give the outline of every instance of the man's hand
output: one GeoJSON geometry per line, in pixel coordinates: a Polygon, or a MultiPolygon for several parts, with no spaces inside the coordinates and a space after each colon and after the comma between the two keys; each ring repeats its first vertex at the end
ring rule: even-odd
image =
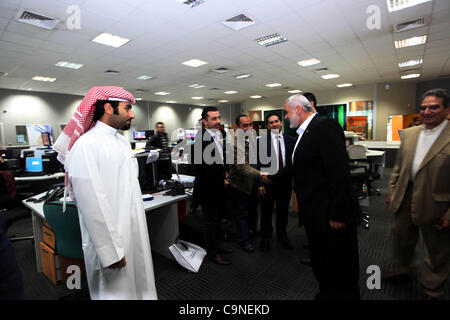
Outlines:
{"type": "Polygon", "coordinates": [[[271,185],[272,183],[272,182],[268,177],[268,173],[266,172],[262,172],[261,170],[260,175],[261,182],[262,182],[268,185],[271,185]]]}
{"type": "Polygon", "coordinates": [[[446,219],[445,217],[441,217],[441,218],[438,224],[434,226],[437,229],[441,231],[446,229],[450,230],[450,220],[446,219]]]}
{"type": "Polygon", "coordinates": [[[342,230],[346,228],[346,224],[341,222],[331,220],[329,221],[330,227],[334,230],[342,230]]]}
{"type": "Polygon", "coordinates": [[[259,186],[258,191],[261,196],[264,196],[266,192],[266,190],[264,186],[260,187],[259,186]]]}
{"type": "Polygon", "coordinates": [[[386,200],[386,204],[388,208],[389,207],[391,200],[392,195],[390,194],[389,194],[386,200]]]}
{"type": "Polygon", "coordinates": [[[107,267],[108,269],[112,269],[121,268],[126,266],[126,259],[124,256],[121,260],[107,267]]]}

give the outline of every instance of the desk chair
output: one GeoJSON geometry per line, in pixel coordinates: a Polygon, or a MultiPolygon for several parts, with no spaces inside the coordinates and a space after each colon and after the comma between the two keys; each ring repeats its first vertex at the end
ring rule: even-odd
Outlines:
{"type": "Polygon", "coordinates": [[[380,178],[381,176],[374,167],[372,159],[367,158],[365,146],[361,145],[351,145],[347,147],[348,154],[350,161],[350,166],[351,170],[357,169],[363,166],[367,167],[367,173],[368,177],[367,182],[368,192],[371,196],[372,190],[376,192],[381,197],[381,193],[379,189],[372,185],[372,182],[380,178]]]}
{"type": "MultiPolygon", "coordinates": [[[[14,177],[10,172],[6,171],[0,171],[0,214],[2,214],[4,218],[6,229],[8,230],[11,225],[16,222],[23,219],[31,218],[30,212],[22,205],[21,201],[26,198],[33,195],[30,193],[17,193],[14,177]]],[[[33,240],[34,236],[17,237],[13,235],[8,238],[12,242],[27,240],[33,240]]]]}
{"type": "MultiPolygon", "coordinates": [[[[63,257],[80,260],[84,260],[84,257],[82,247],[82,241],[77,208],[75,202],[71,201],[66,203],[66,211],[62,212],[62,201],[55,200],[44,203],[43,209],[45,218],[47,222],[55,233],[55,252],[58,256],[63,257]]],[[[88,290],[83,290],[60,298],[61,300],[81,294],[85,294],[88,290]]],[[[65,270],[61,270],[61,272],[65,272],[65,270]]]]}

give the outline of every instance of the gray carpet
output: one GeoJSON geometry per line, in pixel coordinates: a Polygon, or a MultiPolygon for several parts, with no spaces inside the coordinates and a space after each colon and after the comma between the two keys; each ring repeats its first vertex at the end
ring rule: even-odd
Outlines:
{"type": "MultiPolygon", "coordinates": [[[[294,244],[294,250],[288,250],[278,244],[275,237],[272,241],[272,246],[270,252],[262,252],[258,249],[252,254],[246,253],[236,247],[233,254],[227,255],[232,262],[232,266],[220,266],[205,260],[198,273],[189,273],[175,262],[157,254],[153,254],[157,290],[159,299],[164,300],[310,300],[314,298],[318,288],[310,267],[301,264],[300,259],[308,256],[308,251],[302,247],[306,242],[306,236],[303,228],[299,228],[295,214],[290,212],[288,230],[288,236],[294,244]]],[[[376,181],[375,185],[381,188],[382,196],[371,195],[369,213],[371,217],[371,226],[369,230],[359,229],[360,259],[360,278],[361,298],[367,300],[418,300],[422,298],[422,290],[417,277],[403,284],[381,283],[381,290],[368,290],[366,283],[369,276],[366,272],[368,266],[377,265],[383,270],[391,269],[393,265],[391,254],[391,216],[385,208],[386,193],[390,170],[385,168],[384,178],[376,181]]],[[[62,284],[54,285],[42,274],[37,273],[32,240],[13,243],[24,280],[26,299],[55,299],[73,293],[62,284]]],[[[14,223],[7,234],[32,235],[31,218],[14,223]]],[[[417,252],[417,269],[419,271],[425,250],[421,243],[417,252]]],[[[82,293],[68,299],[89,299],[88,293],[82,293]]],[[[259,237],[255,237],[254,244],[259,248],[259,237]]],[[[87,281],[83,278],[82,287],[87,288],[87,281]]],[[[447,301],[450,296],[447,285],[447,301]]]]}

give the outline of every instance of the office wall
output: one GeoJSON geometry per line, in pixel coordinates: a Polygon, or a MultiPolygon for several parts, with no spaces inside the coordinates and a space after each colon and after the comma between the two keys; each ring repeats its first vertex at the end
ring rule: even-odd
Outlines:
{"type": "MultiPolygon", "coordinates": [[[[16,145],[16,135],[15,126],[19,125],[34,124],[50,124],[52,128],[52,133],[54,138],[58,137],[61,131],[60,124],[66,124],[71,117],[81,101],[83,97],[74,95],[61,94],[14,90],[4,89],[0,89],[0,129],[4,128],[0,133],[5,145],[16,145]]],[[[132,124],[137,130],[141,130],[154,129],[156,122],[161,121],[165,122],[166,126],[166,131],[169,133],[178,128],[188,128],[193,127],[195,122],[200,118],[201,111],[203,107],[188,105],[174,104],[167,104],[155,102],[143,101],[137,101],[133,108],[136,117],[132,124]]],[[[230,124],[240,110],[240,104],[219,105],[223,123],[230,124]]]]}
{"type": "MultiPolygon", "coordinates": [[[[365,85],[346,88],[339,88],[332,90],[326,90],[313,92],[316,96],[319,105],[338,104],[344,103],[347,104],[351,101],[364,101],[369,100],[374,101],[374,140],[386,140],[386,126],[388,114],[408,113],[408,104],[413,105],[416,94],[416,87],[415,83],[396,83],[391,85],[389,90],[385,90],[384,84],[379,84],[365,85]]],[[[244,113],[254,110],[266,110],[283,108],[285,101],[291,94],[287,93],[279,96],[263,99],[250,99],[245,101],[241,104],[241,108],[244,113]]]]}
{"type": "Polygon", "coordinates": [[[439,88],[448,90],[450,93],[450,78],[443,78],[435,80],[421,82],[417,84],[416,101],[416,112],[418,112],[418,103],[421,96],[423,94],[427,91],[433,89],[439,88]]]}

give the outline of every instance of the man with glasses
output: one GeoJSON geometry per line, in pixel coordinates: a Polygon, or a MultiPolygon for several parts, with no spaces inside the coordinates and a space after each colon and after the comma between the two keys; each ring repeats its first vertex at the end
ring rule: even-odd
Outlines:
{"type": "Polygon", "coordinates": [[[450,268],[450,212],[449,208],[450,200],[450,128],[448,121],[450,97],[447,91],[442,89],[434,89],[425,93],[420,100],[420,112],[424,125],[412,127],[403,131],[402,142],[389,184],[389,194],[386,202],[390,211],[394,214],[393,228],[394,238],[394,253],[398,261],[398,269],[392,272],[384,273],[382,278],[386,280],[408,280],[411,276],[415,250],[421,233],[427,249],[428,255],[425,259],[421,273],[420,280],[424,290],[424,299],[428,300],[442,298],[445,294],[444,287],[448,277],[450,268]]]}

